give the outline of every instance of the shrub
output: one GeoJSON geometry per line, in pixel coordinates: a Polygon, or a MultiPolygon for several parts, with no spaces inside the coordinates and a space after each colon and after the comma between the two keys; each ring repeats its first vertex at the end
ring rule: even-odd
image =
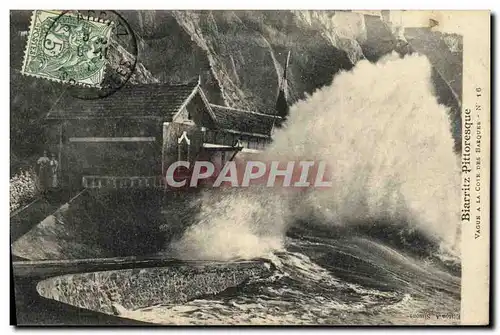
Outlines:
{"type": "Polygon", "coordinates": [[[30,202],[30,201],[34,199],[37,193],[36,176],[32,168],[27,170],[22,170],[15,175],[10,179],[10,210],[11,212],[30,202]]]}

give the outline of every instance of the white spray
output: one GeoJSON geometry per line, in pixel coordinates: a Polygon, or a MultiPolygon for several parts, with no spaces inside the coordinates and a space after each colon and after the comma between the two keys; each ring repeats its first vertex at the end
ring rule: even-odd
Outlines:
{"type": "Polygon", "coordinates": [[[252,258],[266,255],[271,251],[282,247],[287,224],[296,219],[314,218],[329,225],[343,225],[352,222],[372,222],[379,220],[404,221],[423,232],[439,239],[449,249],[453,249],[456,242],[460,208],[460,172],[453,146],[447,109],[438,103],[433,93],[431,81],[431,67],[426,57],[411,55],[403,59],[391,54],[375,64],[362,60],[350,71],[337,74],[331,85],[320,89],[310,96],[292,106],[286,127],[275,132],[273,143],[260,158],[264,160],[324,160],[330,164],[332,188],[328,190],[309,190],[299,195],[259,187],[246,189],[220,190],[206,197],[198,222],[187,230],[182,239],[173,246],[183,258],[211,259],[252,258]]]}

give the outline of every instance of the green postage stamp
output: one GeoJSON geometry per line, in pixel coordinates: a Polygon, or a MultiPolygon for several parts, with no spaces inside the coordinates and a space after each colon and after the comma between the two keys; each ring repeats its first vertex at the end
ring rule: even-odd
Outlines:
{"type": "Polygon", "coordinates": [[[99,88],[104,76],[105,71],[108,45],[113,25],[112,21],[102,21],[70,12],[39,10],[35,10],[32,17],[22,70],[23,74],[75,85],[99,88]]]}

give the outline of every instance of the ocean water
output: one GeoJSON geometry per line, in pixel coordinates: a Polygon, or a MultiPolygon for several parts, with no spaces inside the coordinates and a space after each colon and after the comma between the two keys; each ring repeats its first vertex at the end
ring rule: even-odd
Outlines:
{"type": "Polygon", "coordinates": [[[217,325],[355,325],[400,324],[459,324],[460,302],[460,277],[437,260],[423,259],[412,257],[376,241],[362,237],[310,239],[287,238],[285,244],[287,251],[276,252],[269,256],[276,268],[273,275],[267,278],[257,278],[213,296],[196,299],[183,304],[156,306],[126,311],[120,316],[160,324],[217,325]]]}
{"type": "Polygon", "coordinates": [[[181,238],[166,246],[167,251],[182,259],[199,260],[268,259],[275,267],[272,277],[254,279],[213,296],[201,298],[179,305],[162,305],[126,311],[124,317],[164,324],[448,324],[459,323],[460,291],[459,165],[453,146],[447,107],[438,104],[433,92],[430,64],[424,56],[412,55],[401,58],[393,53],[374,64],[362,60],[350,71],[336,74],[331,83],[292,106],[287,125],[274,133],[274,143],[256,159],[267,161],[325,160],[328,164],[332,187],[327,189],[308,188],[299,191],[277,187],[254,186],[250,188],[207,190],[203,196],[200,213],[181,238]]]}

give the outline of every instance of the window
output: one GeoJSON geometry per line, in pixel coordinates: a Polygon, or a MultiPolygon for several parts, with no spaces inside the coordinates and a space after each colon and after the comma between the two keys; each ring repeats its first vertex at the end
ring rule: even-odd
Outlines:
{"type": "Polygon", "coordinates": [[[245,136],[242,136],[241,139],[241,143],[244,148],[249,148],[249,137],[245,136]]]}
{"type": "Polygon", "coordinates": [[[223,144],[228,145],[233,145],[234,135],[228,132],[224,134],[224,137],[223,144]]]}
{"type": "Polygon", "coordinates": [[[209,143],[215,143],[216,133],[215,131],[211,130],[207,130],[206,133],[206,142],[209,143]]]}
{"type": "Polygon", "coordinates": [[[215,140],[214,142],[218,144],[223,144],[224,142],[224,133],[220,131],[217,131],[215,134],[215,140]]]}
{"type": "Polygon", "coordinates": [[[250,138],[248,148],[251,149],[259,149],[258,146],[258,138],[250,138]]]}

